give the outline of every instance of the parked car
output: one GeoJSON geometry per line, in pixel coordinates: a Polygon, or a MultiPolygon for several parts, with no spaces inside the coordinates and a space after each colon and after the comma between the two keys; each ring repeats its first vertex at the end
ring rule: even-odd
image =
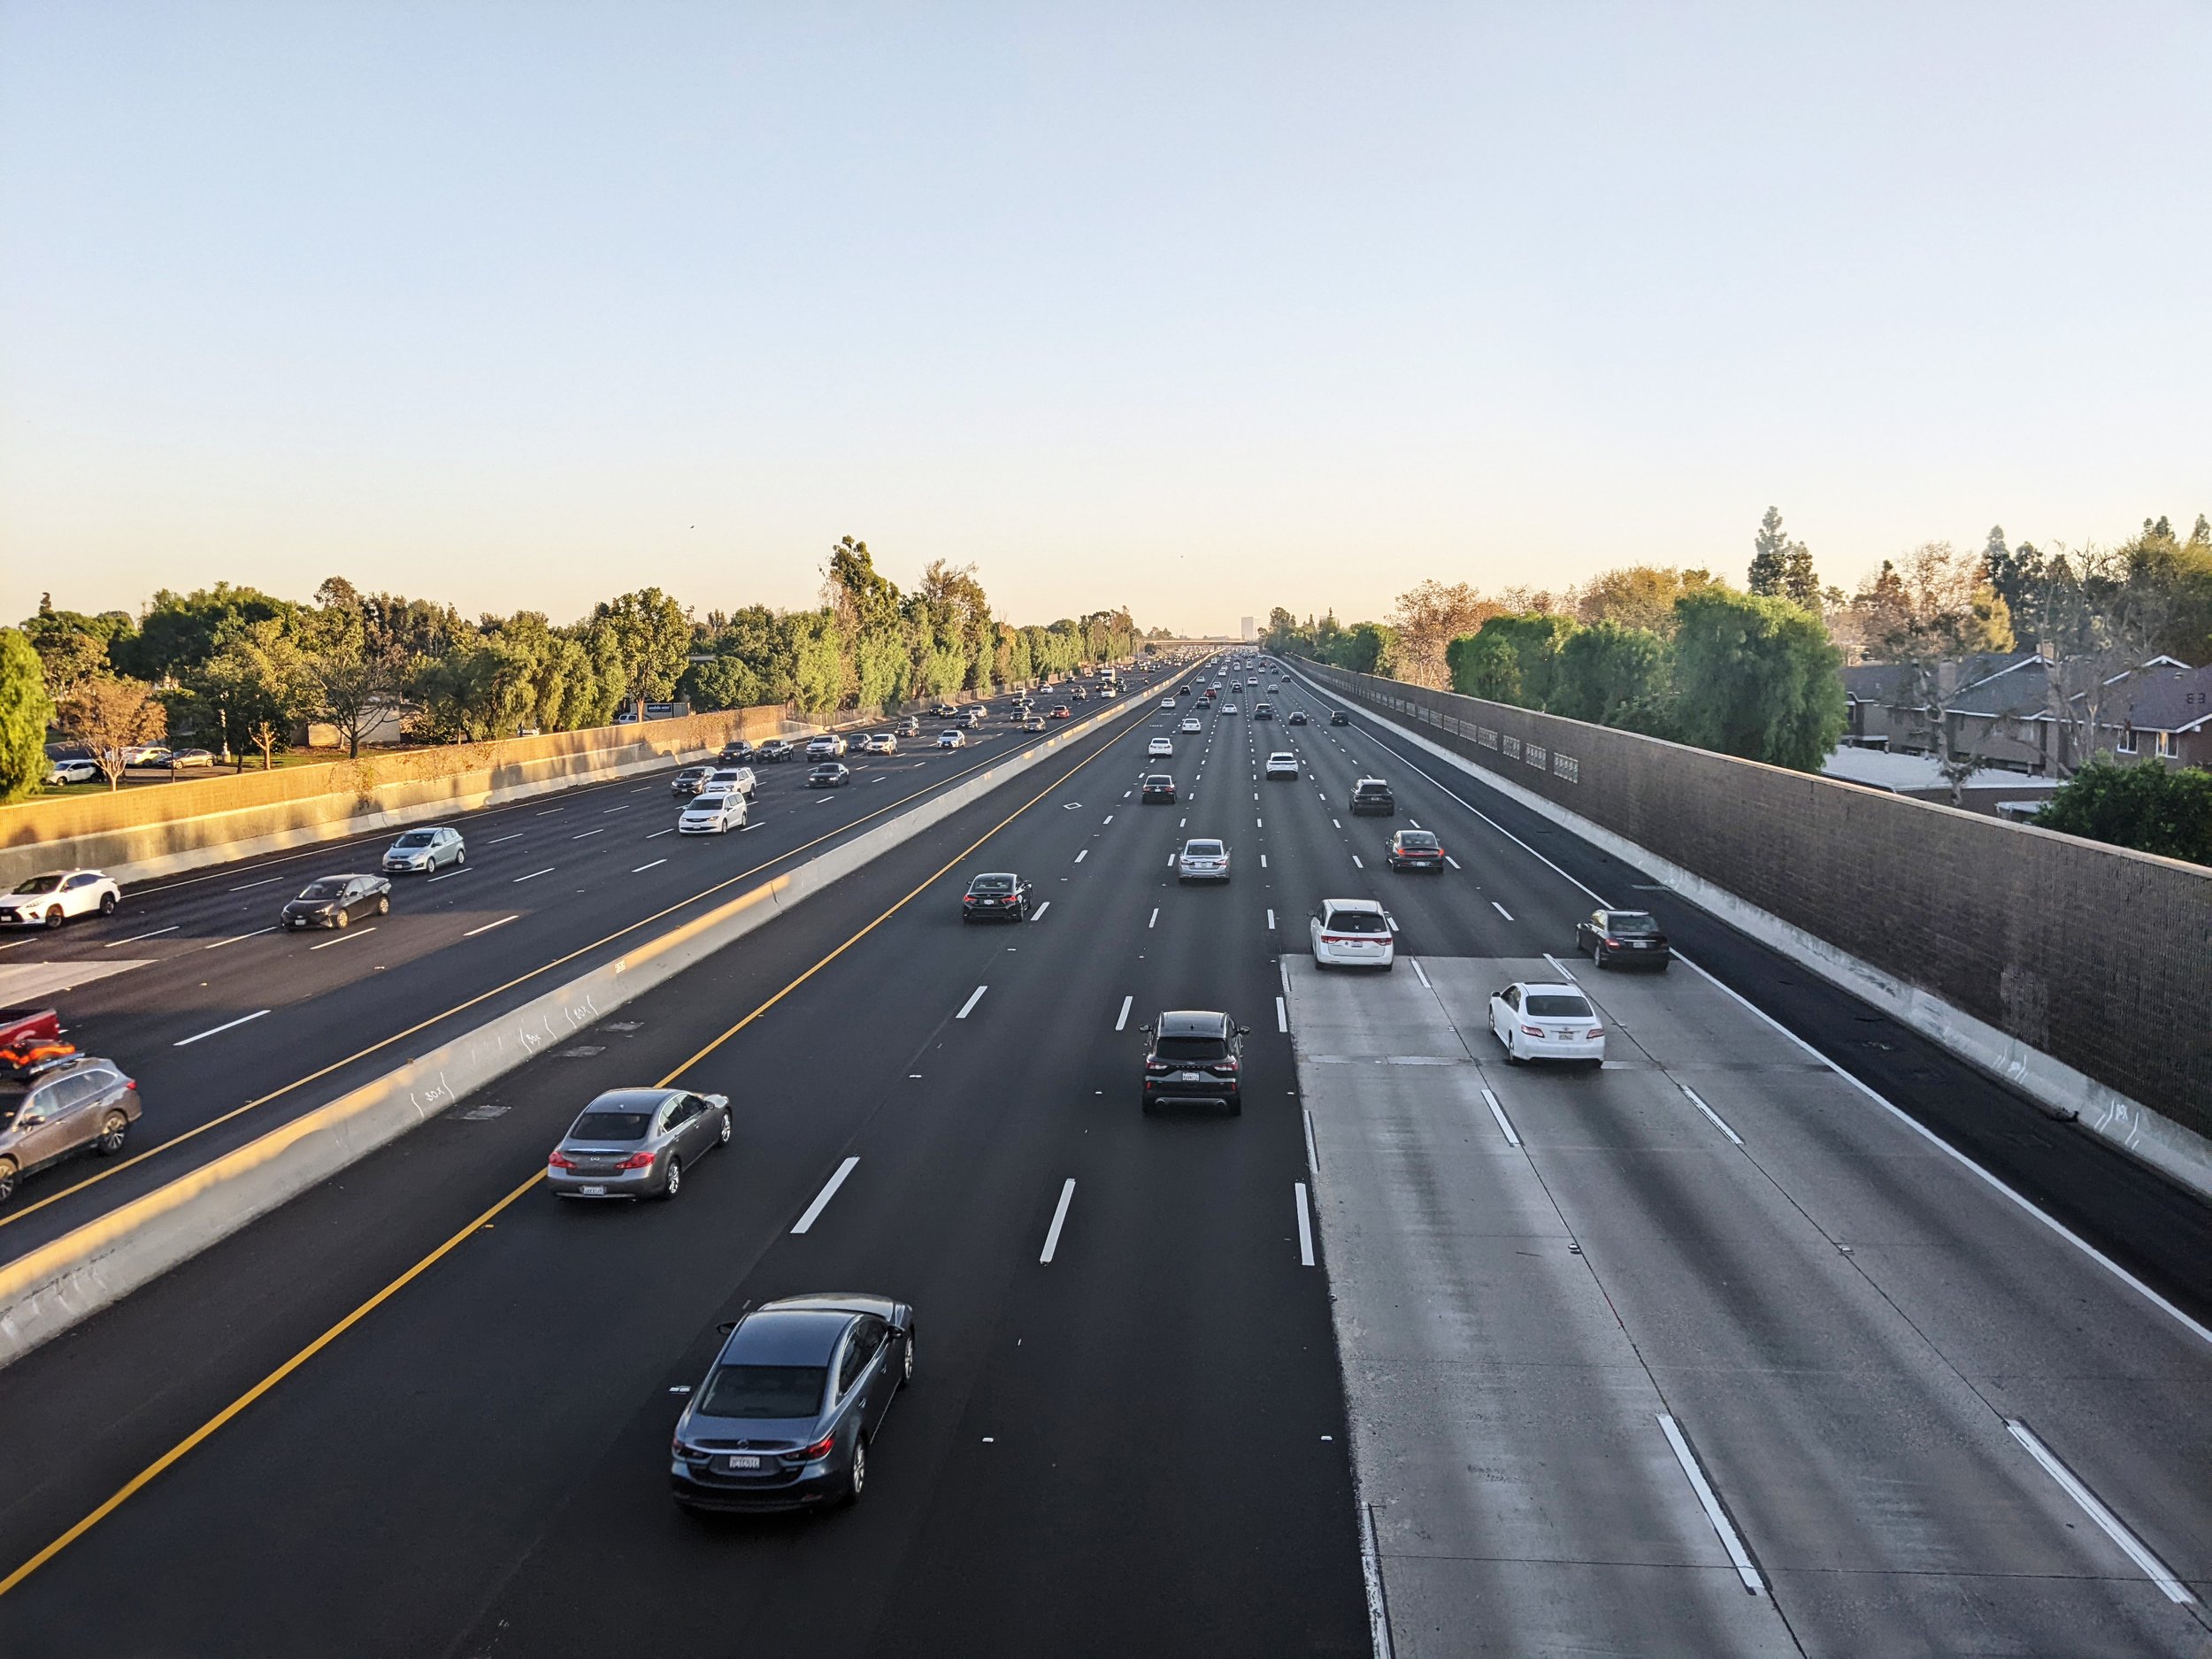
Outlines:
{"type": "Polygon", "coordinates": [[[895,735],[888,732],[870,733],[862,740],[861,749],[864,754],[889,756],[897,753],[897,744],[895,735]]]}
{"type": "Polygon", "coordinates": [[[745,1312],[732,1326],[702,1382],[690,1394],[673,1430],[669,1478],[675,1502],[687,1510],[775,1510],[851,1503],[860,1498],[867,1482],[867,1455],[894,1396],[915,1374],[915,1319],[911,1307],[884,1295],[826,1293],[778,1299],[745,1312]]]}
{"type": "Polygon", "coordinates": [[[60,927],[68,918],[90,914],[112,915],[120,904],[120,889],[117,883],[98,870],[76,869],[40,873],[24,879],[0,898],[0,927],[60,927]]]}
{"type": "Polygon", "coordinates": [[[1394,833],[1386,851],[1387,864],[1392,870],[1428,869],[1440,872],[1445,866],[1445,854],[1439,839],[1432,832],[1418,829],[1402,829],[1394,833]]]}
{"type": "Polygon", "coordinates": [[[1229,882],[1231,879],[1231,854],[1225,844],[1217,839],[1193,839],[1187,841],[1177,857],[1177,878],[1179,884],[1197,880],[1229,882]]]}
{"type": "Polygon", "coordinates": [[[986,920],[1023,921],[1028,917],[1033,887],[1012,872],[985,872],[974,877],[962,898],[962,922],[986,920]]]}
{"type": "Polygon", "coordinates": [[[88,758],[69,758],[52,762],[49,766],[43,781],[50,787],[88,783],[101,780],[102,774],[96,763],[88,758]]]}
{"type": "Polygon", "coordinates": [[[0,1082],[0,1204],[14,1197],[23,1177],[88,1147],[106,1157],[123,1152],[131,1125],[142,1117],[136,1083],[108,1059],[78,1056],[42,1071],[32,1080],[0,1082]]]}
{"type": "Polygon", "coordinates": [[[793,744],[786,739],[775,738],[765,741],[758,746],[756,754],[756,760],[762,763],[778,763],[790,760],[796,752],[793,744]]]}
{"type": "Polygon", "coordinates": [[[580,1199],[677,1197],[687,1168],[733,1138],[733,1126],[728,1097],[658,1087],[610,1090],[593,1098],[548,1157],[547,1186],[557,1196],[580,1199]]]}
{"type": "Polygon", "coordinates": [[[1581,1064],[1594,1069],[1603,1062],[1604,1031],[1591,1004],[1577,985],[1516,982],[1493,994],[1489,1003],[1491,1029],[1506,1050],[1509,1064],[1520,1064],[1534,1059],[1551,1059],[1581,1064]]]}
{"type": "Polygon", "coordinates": [[[804,785],[809,788],[841,787],[849,785],[852,775],[849,768],[841,763],[828,762],[810,768],[804,785]]]}
{"type": "Polygon", "coordinates": [[[935,745],[941,749],[956,749],[966,747],[966,737],[964,733],[957,727],[951,727],[940,732],[935,745]]]}
{"type": "Polygon", "coordinates": [[[285,903],[280,913],[280,925],[289,931],[326,927],[342,929],[364,916],[386,914],[390,910],[390,882],[381,876],[354,874],[323,877],[310,883],[295,899],[285,903]]]}
{"type": "Polygon", "coordinates": [[[1351,796],[1350,810],[1356,815],[1394,815],[1394,795],[1386,780],[1368,776],[1356,780],[1351,796]]]}
{"type": "Polygon", "coordinates": [[[1374,967],[1387,971],[1394,967],[1394,937],[1388,915],[1379,903],[1371,899],[1325,898],[1310,917],[1310,942],[1317,967],[1374,967]]]}
{"type": "Polygon", "coordinates": [[[1174,803],[1177,798],[1177,787],[1173,776],[1164,773],[1153,773],[1144,778],[1141,791],[1141,803],[1174,803]]]}
{"type": "Polygon", "coordinates": [[[1601,969],[1614,965],[1650,966],[1664,971],[1671,958],[1671,942],[1653,915],[1645,910],[1598,910],[1577,925],[1575,952],[1589,954],[1594,965],[1601,969]]]}
{"type": "Polygon", "coordinates": [[[1140,1027],[1149,1040],[1143,1066],[1141,1103],[1145,1113],[1167,1104],[1219,1104],[1233,1115],[1241,1113],[1241,1041],[1250,1028],[1235,1023],[1225,1013],[1209,1010],[1170,1010],[1140,1027]]]}
{"type": "Polygon", "coordinates": [[[807,757],[811,760],[841,759],[848,753],[849,745],[847,739],[840,733],[823,733],[810,740],[805,749],[807,757]]]}
{"type": "Polygon", "coordinates": [[[714,769],[711,765],[700,764],[683,768],[671,779],[671,794],[680,797],[697,794],[714,769]]]}
{"type": "Polygon", "coordinates": [[[166,766],[173,751],[165,745],[150,744],[127,747],[121,751],[125,766],[166,766]]]}
{"type": "Polygon", "coordinates": [[[1350,718],[1348,711],[1340,708],[1331,710],[1329,724],[1333,726],[1349,726],[1350,718]]]}
{"type": "Polygon", "coordinates": [[[718,757],[719,762],[726,764],[749,764],[757,757],[756,746],[749,741],[740,739],[729,741],[724,745],[718,757]]]}
{"type": "Polygon", "coordinates": [[[1296,780],[1300,775],[1300,764],[1295,754],[1289,751],[1274,751],[1268,756],[1263,771],[1265,780],[1296,780]]]}
{"type": "Polygon", "coordinates": [[[164,764],[172,772],[191,769],[211,769],[215,764],[216,757],[208,749],[194,748],[171,751],[164,764]]]}
{"type": "Polygon", "coordinates": [[[427,826],[411,829],[402,833],[384,854],[381,865],[387,873],[428,873],[447,865],[457,867],[465,863],[465,849],[462,832],[449,826],[427,826]]]}
{"type": "Polygon", "coordinates": [[[710,790],[693,798],[680,815],[677,828],[680,834],[720,834],[745,828],[749,818],[746,796],[734,791],[710,790]]]}

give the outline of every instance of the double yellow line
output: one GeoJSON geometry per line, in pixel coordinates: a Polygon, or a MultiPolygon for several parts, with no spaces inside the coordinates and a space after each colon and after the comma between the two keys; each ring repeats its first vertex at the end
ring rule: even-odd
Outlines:
{"type": "MultiPolygon", "coordinates": [[[[337,1340],[543,1181],[542,1167],[283,1362],[124,1484],[115,1493],[0,1580],[0,1596],[4,1596],[337,1340]]],[[[1111,747],[1110,741],[1077,763],[950,858],[850,936],[659,1079],[656,1087],[668,1087],[841,956],[1111,747]]]]}

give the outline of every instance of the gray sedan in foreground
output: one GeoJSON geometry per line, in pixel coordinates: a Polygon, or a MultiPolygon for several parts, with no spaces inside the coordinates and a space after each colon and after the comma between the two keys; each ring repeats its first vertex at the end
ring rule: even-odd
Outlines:
{"type": "Polygon", "coordinates": [[[727,1097],[718,1094],[697,1094],[674,1088],[639,1088],[606,1091],[590,1102],[548,1158],[547,1185],[557,1196],[588,1199],[656,1197],[672,1200],[679,1193],[686,1170],[711,1149],[732,1140],[733,1127],[727,1097]]]}
{"type": "Polygon", "coordinates": [[[675,1425],[669,1479],[677,1502],[689,1509],[790,1509],[856,1502],[867,1480],[867,1451],[895,1394],[914,1376],[913,1309],[889,1297],[866,1293],[818,1293],[768,1302],[727,1327],[723,1347],[675,1425]]]}

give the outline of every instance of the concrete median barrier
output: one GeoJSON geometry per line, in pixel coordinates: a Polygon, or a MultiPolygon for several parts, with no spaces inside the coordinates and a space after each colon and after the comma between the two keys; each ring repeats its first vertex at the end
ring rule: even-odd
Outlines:
{"type": "Polygon", "coordinates": [[[923,833],[1088,734],[1145,704],[1134,697],[1102,710],[1036,746],[690,920],[478,1027],[0,1268],[0,1366],[7,1363],[443,1111],[465,1096],[574,1036],[604,1016],[733,943],[801,902],[923,833]]]}

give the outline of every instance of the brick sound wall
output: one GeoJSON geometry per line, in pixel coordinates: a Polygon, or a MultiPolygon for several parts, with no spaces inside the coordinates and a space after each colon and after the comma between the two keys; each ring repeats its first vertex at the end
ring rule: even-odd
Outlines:
{"type": "Polygon", "coordinates": [[[2212,1137],[2212,871],[1559,717],[1314,664],[1301,664],[1317,678],[1421,731],[1433,741],[1584,817],[1901,980],[1920,988],[2196,1132],[2212,1137]]]}

